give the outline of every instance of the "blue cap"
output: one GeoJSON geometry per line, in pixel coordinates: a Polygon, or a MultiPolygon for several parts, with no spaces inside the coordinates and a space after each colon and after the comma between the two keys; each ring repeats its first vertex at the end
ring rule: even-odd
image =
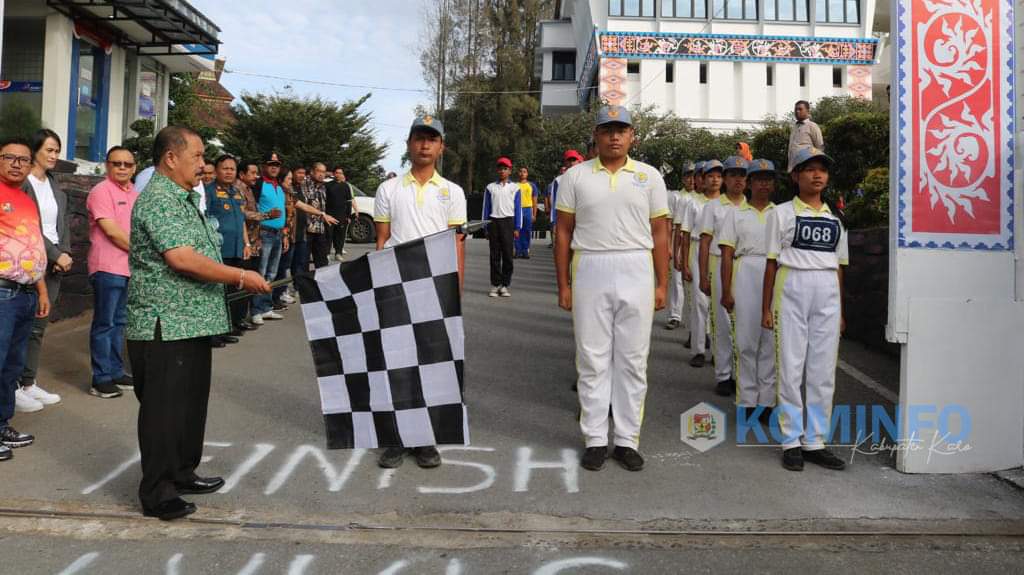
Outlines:
{"type": "Polygon", "coordinates": [[[821,150],[813,147],[808,147],[806,148],[801,148],[796,154],[791,162],[790,171],[794,170],[801,165],[811,160],[818,159],[824,162],[828,166],[832,166],[833,160],[821,150]]]}
{"type": "Polygon", "coordinates": [[[756,173],[775,173],[775,167],[772,161],[764,159],[755,159],[748,163],[747,174],[749,176],[756,173]]]}
{"type": "Polygon", "coordinates": [[[741,170],[746,171],[748,167],[748,162],[743,158],[739,156],[730,156],[725,160],[724,165],[724,170],[741,170]]]}
{"type": "Polygon", "coordinates": [[[622,106],[604,106],[599,109],[595,125],[598,126],[611,123],[619,123],[632,126],[631,115],[629,110],[622,106]]]}
{"type": "Polygon", "coordinates": [[[696,173],[703,174],[703,168],[705,164],[705,161],[697,161],[694,165],[695,171],[696,173]]]}
{"type": "Polygon", "coordinates": [[[418,129],[425,129],[433,131],[440,135],[443,139],[444,135],[444,127],[442,122],[438,119],[430,115],[425,115],[416,118],[413,123],[410,129],[410,133],[418,129]]]}
{"type": "Polygon", "coordinates": [[[703,163],[702,173],[706,174],[711,171],[715,169],[722,170],[724,173],[724,165],[718,160],[709,160],[703,163]]]}
{"type": "Polygon", "coordinates": [[[684,162],[682,172],[684,174],[690,173],[695,171],[696,169],[694,162],[688,160],[688,161],[684,162]]]}

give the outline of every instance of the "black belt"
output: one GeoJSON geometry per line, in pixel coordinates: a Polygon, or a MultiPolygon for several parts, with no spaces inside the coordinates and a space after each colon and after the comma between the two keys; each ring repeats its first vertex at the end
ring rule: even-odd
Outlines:
{"type": "Polygon", "coordinates": [[[0,279],[0,289],[10,289],[15,291],[19,291],[27,293],[36,293],[36,288],[34,284],[23,284],[4,279],[0,279]]]}

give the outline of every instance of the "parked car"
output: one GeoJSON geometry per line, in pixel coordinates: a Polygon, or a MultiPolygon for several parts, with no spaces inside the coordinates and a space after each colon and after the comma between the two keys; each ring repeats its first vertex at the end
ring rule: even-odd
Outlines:
{"type": "Polygon", "coordinates": [[[356,243],[370,243],[375,241],[375,227],[373,219],[374,209],[374,198],[368,195],[354,185],[350,184],[353,194],[353,199],[359,215],[350,222],[348,230],[349,241],[356,243]]]}

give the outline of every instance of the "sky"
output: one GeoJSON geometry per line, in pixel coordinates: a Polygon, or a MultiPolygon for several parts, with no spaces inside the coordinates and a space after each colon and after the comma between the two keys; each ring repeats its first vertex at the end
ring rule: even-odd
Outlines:
{"type": "MultiPolygon", "coordinates": [[[[420,17],[420,0],[247,0],[243,4],[221,0],[189,0],[192,5],[211,19],[221,30],[220,57],[226,58],[226,70],[309,80],[365,85],[421,89],[427,88],[419,65],[420,17]]],[[[378,140],[390,145],[382,164],[386,171],[400,171],[405,139],[417,104],[428,104],[431,100],[429,93],[388,91],[335,87],[225,73],[221,83],[237,97],[244,92],[290,92],[298,96],[318,96],[341,103],[372,92],[372,96],[360,110],[371,113],[378,140]]]]}

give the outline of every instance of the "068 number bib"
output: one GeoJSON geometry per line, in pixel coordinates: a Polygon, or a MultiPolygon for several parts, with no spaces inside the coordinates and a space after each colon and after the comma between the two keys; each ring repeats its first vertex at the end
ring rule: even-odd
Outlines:
{"type": "Polygon", "coordinates": [[[841,231],[839,221],[828,218],[805,217],[796,216],[795,235],[792,244],[792,248],[823,252],[835,252],[837,247],[841,231]]]}

